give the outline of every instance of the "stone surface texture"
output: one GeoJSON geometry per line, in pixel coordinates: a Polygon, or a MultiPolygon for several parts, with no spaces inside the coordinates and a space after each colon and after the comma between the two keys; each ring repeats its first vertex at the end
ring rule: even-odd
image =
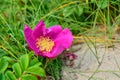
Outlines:
{"type": "Polygon", "coordinates": [[[107,45],[98,43],[97,44],[85,43],[80,43],[82,44],[77,44],[72,46],[69,50],[71,51],[68,51],[78,56],[77,57],[77,58],[72,61],[73,63],[74,61],[73,65],[67,65],[71,63],[70,62],[69,60],[64,61],[64,66],[62,68],[62,80],[120,80],[120,43],[113,43],[112,46],[107,45]]]}

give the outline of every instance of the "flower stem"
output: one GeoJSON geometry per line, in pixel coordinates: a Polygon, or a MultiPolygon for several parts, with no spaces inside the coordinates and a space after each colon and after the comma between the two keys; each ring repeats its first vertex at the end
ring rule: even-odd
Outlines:
{"type": "MultiPolygon", "coordinates": [[[[43,68],[46,69],[47,65],[50,60],[49,58],[46,58],[46,60],[45,64],[43,68]]],[[[45,80],[45,77],[43,77],[39,80],[45,80]]]]}
{"type": "Polygon", "coordinates": [[[44,68],[45,70],[49,61],[50,61],[49,58],[46,58],[46,62],[45,63],[44,68]]]}

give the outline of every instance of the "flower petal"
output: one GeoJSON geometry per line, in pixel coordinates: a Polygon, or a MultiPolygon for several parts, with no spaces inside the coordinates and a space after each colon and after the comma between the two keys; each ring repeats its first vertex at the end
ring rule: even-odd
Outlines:
{"type": "Polygon", "coordinates": [[[26,25],[25,24],[24,32],[24,36],[27,43],[29,47],[37,53],[38,51],[38,50],[35,44],[35,40],[32,36],[32,34],[31,36],[32,32],[31,28],[30,28],[26,25]]]}
{"type": "Polygon", "coordinates": [[[42,34],[43,35],[45,29],[45,25],[43,21],[41,19],[33,31],[33,35],[35,39],[39,38],[42,34]]]}
{"type": "Polygon", "coordinates": [[[68,48],[72,45],[73,37],[71,31],[67,28],[63,30],[57,37],[54,41],[55,41],[55,43],[61,44],[64,48],[68,48]]]}
{"type": "Polygon", "coordinates": [[[41,53],[41,57],[42,56],[49,58],[55,58],[56,57],[64,51],[62,50],[65,50],[65,48],[63,48],[60,44],[56,44],[51,52],[47,53],[41,53]]]}
{"type": "Polygon", "coordinates": [[[67,29],[65,29],[60,33],[59,33],[57,37],[54,41],[55,42],[55,46],[54,47],[50,53],[43,54],[43,56],[50,58],[54,58],[61,54],[63,51],[64,50],[69,47],[71,46],[73,39],[72,34],[69,29],[65,28],[67,29]]]}
{"type": "Polygon", "coordinates": [[[51,39],[55,39],[60,32],[62,31],[62,27],[59,25],[55,25],[57,26],[52,26],[48,28],[49,33],[48,33],[51,39]]]}
{"type": "Polygon", "coordinates": [[[51,53],[52,56],[49,57],[54,58],[61,54],[63,51],[64,50],[66,49],[59,44],[56,44],[56,45],[53,49],[51,53]]]}

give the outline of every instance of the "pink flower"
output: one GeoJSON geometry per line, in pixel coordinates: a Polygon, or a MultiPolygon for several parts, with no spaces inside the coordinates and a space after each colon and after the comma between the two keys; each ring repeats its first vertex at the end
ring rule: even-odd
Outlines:
{"type": "Polygon", "coordinates": [[[41,56],[49,58],[54,58],[58,56],[58,55],[62,53],[62,51],[70,47],[72,43],[73,39],[72,34],[68,28],[65,28],[63,31],[60,25],[52,26],[48,28],[45,28],[45,25],[43,21],[41,19],[33,31],[29,26],[25,25],[24,32],[25,39],[30,49],[34,51],[36,55],[37,54],[39,56],[41,56]]]}

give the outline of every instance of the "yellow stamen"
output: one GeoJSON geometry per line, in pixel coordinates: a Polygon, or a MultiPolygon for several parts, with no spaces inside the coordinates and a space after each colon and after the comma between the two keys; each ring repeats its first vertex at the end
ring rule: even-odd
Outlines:
{"type": "Polygon", "coordinates": [[[37,39],[36,43],[37,49],[38,47],[40,51],[45,52],[50,52],[52,49],[54,45],[54,41],[52,41],[49,37],[45,37],[41,36],[41,37],[37,39]]]}

